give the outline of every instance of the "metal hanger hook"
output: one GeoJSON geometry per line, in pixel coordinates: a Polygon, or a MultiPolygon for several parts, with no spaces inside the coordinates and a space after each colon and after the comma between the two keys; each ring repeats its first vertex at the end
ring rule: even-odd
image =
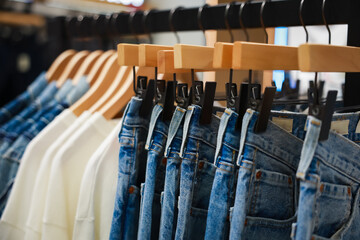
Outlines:
{"type": "Polygon", "coordinates": [[[208,4],[205,4],[201,7],[199,7],[197,15],[197,20],[199,28],[203,33],[205,38],[205,29],[203,25],[202,17],[203,13],[203,10],[209,6],[208,4]]]}
{"type": "Polygon", "coordinates": [[[305,0],[301,0],[299,10],[299,15],[300,21],[305,31],[306,37],[306,42],[307,44],[309,40],[309,36],[308,31],[304,22],[302,14],[303,7],[305,0]]]}
{"type": "Polygon", "coordinates": [[[137,43],[139,44],[140,42],[138,36],[138,35],[135,30],[134,23],[134,19],[137,12],[138,11],[133,11],[135,12],[131,12],[129,15],[128,21],[129,27],[129,28],[131,31],[131,32],[134,36],[136,40],[136,44],[137,43]]]}
{"type": "Polygon", "coordinates": [[[174,17],[174,16],[178,10],[183,9],[183,7],[178,7],[173,9],[172,9],[169,14],[169,22],[170,30],[174,33],[178,44],[180,43],[180,38],[174,26],[174,21],[173,23],[174,17]]]}
{"type": "Polygon", "coordinates": [[[266,28],[264,22],[263,15],[265,7],[266,4],[268,0],[264,0],[262,3],[260,11],[260,22],[265,34],[266,39],[266,43],[268,43],[268,34],[266,30],[266,28]]]}
{"type": "Polygon", "coordinates": [[[244,32],[246,37],[246,41],[248,42],[250,38],[249,39],[249,34],[246,27],[245,26],[243,20],[243,12],[244,8],[246,5],[246,4],[251,2],[251,0],[246,1],[248,2],[243,2],[240,7],[239,12],[239,21],[241,28],[244,32]]]}
{"type": "Polygon", "coordinates": [[[328,44],[331,44],[331,31],[326,19],[325,12],[326,0],[323,0],[322,7],[322,15],[323,21],[325,25],[328,32],[329,36],[328,44]]]}
{"type": "Polygon", "coordinates": [[[154,9],[150,9],[152,10],[148,10],[144,12],[142,20],[144,32],[148,35],[149,41],[151,45],[153,43],[153,39],[151,33],[151,32],[148,27],[147,25],[149,16],[155,11],[157,10],[154,9]]]}
{"type": "Polygon", "coordinates": [[[229,22],[229,13],[232,6],[233,6],[235,2],[232,2],[227,4],[224,12],[224,20],[227,31],[228,30],[230,37],[230,42],[234,43],[234,37],[232,32],[231,29],[229,22]]]}

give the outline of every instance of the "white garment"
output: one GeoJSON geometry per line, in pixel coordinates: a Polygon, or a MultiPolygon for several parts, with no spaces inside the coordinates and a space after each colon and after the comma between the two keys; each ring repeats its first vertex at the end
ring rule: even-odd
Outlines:
{"type": "Polygon", "coordinates": [[[82,177],[86,166],[91,156],[112,130],[116,126],[114,121],[108,121],[99,113],[94,113],[89,120],[82,125],[77,132],[72,135],[61,148],[56,155],[51,168],[48,190],[46,196],[45,210],[43,220],[42,239],[51,240],[64,240],[72,238],[76,212],[82,177]]]}
{"type": "Polygon", "coordinates": [[[49,146],[56,140],[58,136],[76,120],[76,117],[70,110],[66,109],[58,116],[32,140],[28,145],[21,160],[21,163],[18,170],[12,190],[0,222],[0,233],[1,239],[14,239],[19,240],[24,239],[26,226],[26,220],[29,214],[30,208],[30,200],[33,194],[33,188],[40,164],[45,153],[49,146]]]}
{"type": "Polygon", "coordinates": [[[50,175],[51,165],[52,167],[53,160],[57,152],[60,148],[66,141],[86,120],[90,118],[91,114],[86,111],[80,116],[79,116],[73,124],[60,134],[56,140],[49,142],[51,145],[47,150],[41,162],[34,185],[32,197],[27,199],[30,203],[30,211],[28,216],[26,220],[26,227],[25,240],[41,240],[42,223],[43,213],[44,215],[45,201],[46,194],[48,187],[48,183],[50,175]]]}
{"type": "Polygon", "coordinates": [[[120,122],[113,130],[92,156],[87,165],[82,179],[79,198],[76,215],[73,237],[74,240],[81,240],[85,239],[90,240],[102,240],[109,239],[111,225],[115,201],[118,171],[118,161],[120,144],[118,140],[118,136],[122,123],[120,122]]]}

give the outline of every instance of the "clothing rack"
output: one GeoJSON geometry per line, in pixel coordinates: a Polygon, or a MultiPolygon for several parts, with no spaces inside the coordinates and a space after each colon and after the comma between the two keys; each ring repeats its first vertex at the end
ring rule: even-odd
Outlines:
{"type": "MultiPolygon", "coordinates": [[[[185,31],[200,30],[198,22],[198,8],[178,8],[173,15],[173,30],[169,22],[169,15],[172,10],[154,10],[149,13],[144,23],[144,12],[139,11],[134,14],[130,23],[130,13],[120,13],[109,16],[101,16],[96,19],[86,17],[82,18],[83,23],[72,20],[69,21],[80,26],[81,32],[90,34],[95,21],[97,26],[108,23],[113,34],[125,35],[128,34],[138,34],[175,31],[185,31]]],[[[348,24],[348,37],[347,46],[353,46],[360,47],[360,0],[327,0],[325,10],[326,19],[329,24],[348,24]]],[[[300,0],[275,0],[271,1],[267,1],[264,11],[263,16],[264,23],[266,27],[293,26],[301,26],[299,15],[300,0]]],[[[206,7],[203,11],[202,16],[202,22],[205,30],[217,30],[226,29],[224,14],[226,4],[206,7]]],[[[346,73],[344,103],[345,106],[351,106],[360,105],[360,73],[346,73]]],[[[306,0],[304,3],[302,14],[306,26],[313,25],[324,25],[321,12],[322,0],[306,0]]],[[[243,14],[243,19],[244,25],[248,28],[261,28],[260,15],[260,10],[262,1],[251,1],[244,7],[243,14]]],[[[232,29],[240,29],[238,13],[242,2],[237,2],[233,4],[229,13],[229,24],[232,29]]]]}

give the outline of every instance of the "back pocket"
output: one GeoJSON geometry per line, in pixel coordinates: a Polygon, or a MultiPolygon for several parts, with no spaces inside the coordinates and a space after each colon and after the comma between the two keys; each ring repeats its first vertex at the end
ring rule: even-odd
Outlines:
{"type": "Polygon", "coordinates": [[[279,220],[284,220],[292,217],[295,213],[294,206],[294,181],[292,177],[288,175],[276,172],[269,171],[260,169],[257,169],[255,173],[254,179],[251,190],[252,194],[250,200],[250,204],[249,215],[254,217],[269,218],[279,220]]]}

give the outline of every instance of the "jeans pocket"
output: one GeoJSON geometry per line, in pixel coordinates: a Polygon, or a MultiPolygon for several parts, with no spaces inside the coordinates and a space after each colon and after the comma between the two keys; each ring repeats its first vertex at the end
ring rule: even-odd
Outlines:
{"type": "Polygon", "coordinates": [[[259,169],[256,169],[254,179],[251,190],[252,192],[249,205],[249,216],[256,217],[267,218],[279,220],[283,220],[291,218],[295,214],[294,197],[294,181],[292,176],[281,173],[259,169]]]}
{"type": "Polygon", "coordinates": [[[348,220],[350,216],[351,210],[352,195],[351,191],[351,187],[347,185],[343,185],[335,184],[324,182],[320,182],[320,186],[318,190],[318,195],[316,199],[315,212],[316,216],[314,233],[319,236],[326,237],[330,237],[338,231],[348,220]]]}

